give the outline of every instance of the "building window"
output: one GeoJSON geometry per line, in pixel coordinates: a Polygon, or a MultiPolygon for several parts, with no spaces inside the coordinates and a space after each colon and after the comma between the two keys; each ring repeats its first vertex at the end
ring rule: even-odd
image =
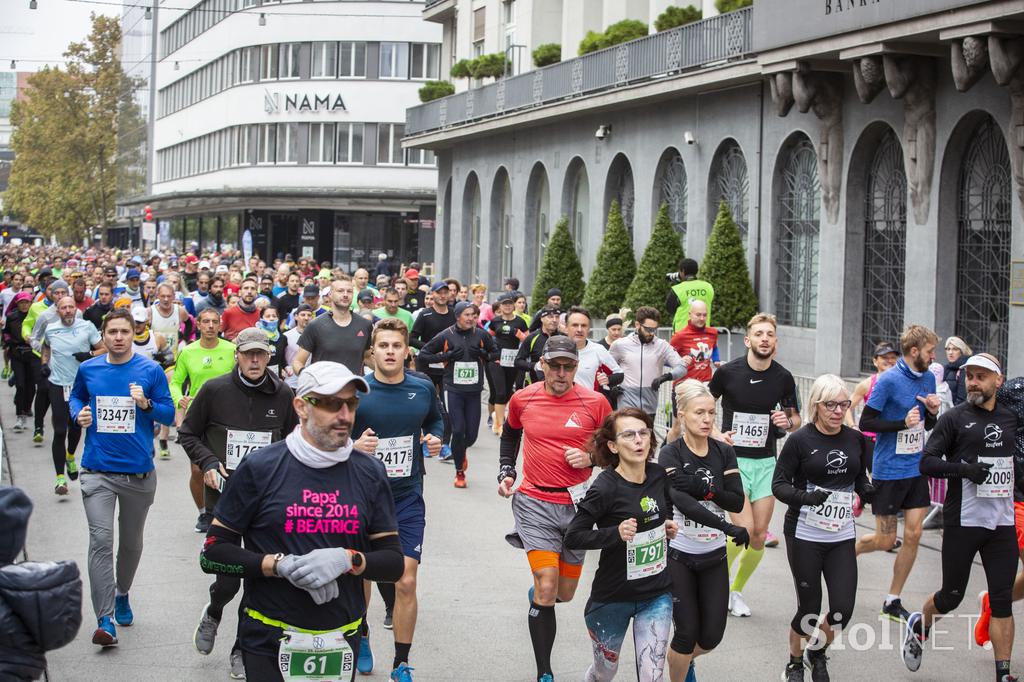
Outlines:
{"type": "Polygon", "coordinates": [[[1012,225],[1012,172],[1005,139],[994,120],[988,117],[974,131],[962,161],[959,184],[958,231],[956,290],[956,333],[977,351],[982,350],[992,353],[1003,362],[1007,361],[1009,322],[1010,275],[1012,225]]]}
{"type": "Polygon", "coordinates": [[[310,74],[312,78],[333,78],[337,72],[338,43],[334,42],[312,42],[310,74]]]}
{"type": "Polygon", "coordinates": [[[276,160],[277,142],[277,124],[259,124],[258,129],[258,137],[257,160],[257,164],[274,164],[276,160]]]}
{"type": "Polygon", "coordinates": [[[336,128],[335,124],[319,123],[311,123],[309,129],[309,163],[314,164],[329,164],[334,163],[335,159],[336,128]]]}
{"type": "Polygon", "coordinates": [[[717,166],[717,170],[712,189],[715,194],[712,215],[717,213],[719,201],[724,201],[731,213],[736,224],[742,241],[746,244],[748,232],[748,210],[749,182],[746,162],[742,152],[738,145],[734,142],[720,153],[717,166]]]}
{"type": "Polygon", "coordinates": [[[363,147],[364,125],[360,123],[338,124],[337,163],[361,164],[363,160],[363,147]]]}
{"type": "Polygon", "coordinates": [[[407,162],[409,166],[436,166],[436,157],[433,151],[421,149],[406,150],[407,162]]]}
{"type": "Polygon", "coordinates": [[[687,223],[687,202],[688,192],[686,168],[680,155],[676,150],[671,150],[671,155],[664,162],[659,183],[659,208],[662,203],[667,204],[669,219],[685,246],[687,223]]]}
{"type": "Polygon", "coordinates": [[[278,60],[279,48],[278,44],[270,44],[261,47],[260,68],[260,76],[261,80],[277,79],[278,75],[278,68],[279,64],[278,60]]]}
{"type": "Polygon", "coordinates": [[[233,140],[234,148],[234,165],[249,165],[250,161],[249,156],[249,131],[252,126],[237,126],[233,128],[235,135],[233,140]]]}
{"type": "Polygon", "coordinates": [[[338,76],[344,78],[365,78],[366,72],[365,64],[366,58],[365,42],[341,42],[339,48],[339,57],[338,76]]]}
{"type": "Polygon", "coordinates": [[[865,226],[862,335],[861,344],[861,371],[874,373],[873,352],[875,345],[882,341],[897,342],[904,323],[907,181],[905,173],[902,147],[895,133],[889,128],[879,142],[873,158],[866,170],[865,187],[865,226]]]}
{"type": "Polygon", "coordinates": [[[279,67],[278,78],[285,79],[299,78],[300,73],[299,66],[301,47],[300,43],[284,43],[278,45],[279,59],[279,67]]]}
{"type": "Polygon", "coordinates": [[[572,212],[570,218],[570,228],[577,254],[583,257],[584,240],[588,225],[587,225],[589,201],[589,185],[587,175],[582,165],[576,170],[572,198],[572,212]]]}
{"type": "Polygon", "coordinates": [[[381,42],[380,47],[379,74],[381,79],[407,79],[409,75],[409,43],[395,43],[381,42]]]}
{"type": "Polygon", "coordinates": [[[473,36],[472,40],[474,43],[481,42],[485,39],[486,27],[486,7],[481,7],[473,11],[473,36]]]}
{"type": "Polygon", "coordinates": [[[293,164],[298,162],[298,123],[279,123],[277,126],[277,144],[276,163],[281,164],[293,164]]]}
{"type": "Polygon", "coordinates": [[[404,124],[382,123],[378,125],[378,165],[402,165],[404,161],[403,151],[401,147],[401,140],[404,135],[404,124]]]}
{"type": "Polygon", "coordinates": [[[438,79],[440,75],[440,44],[415,43],[411,45],[410,79],[438,79]]]}
{"type": "Polygon", "coordinates": [[[790,150],[781,174],[781,187],[778,196],[776,309],[779,323],[808,328],[816,327],[818,272],[819,268],[820,190],[816,154],[812,142],[803,136],[790,150]]]}
{"type": "Polygon", "coordinates": [[[632,239],[633,231],[634,185],[631,167],[625,155],[620,155],[613,161],[609,176],[608,191],[606,195],[606,201],[605,210],[608,210],[613,200],[618,202],[622,218],[627,231],[632,239]]]}

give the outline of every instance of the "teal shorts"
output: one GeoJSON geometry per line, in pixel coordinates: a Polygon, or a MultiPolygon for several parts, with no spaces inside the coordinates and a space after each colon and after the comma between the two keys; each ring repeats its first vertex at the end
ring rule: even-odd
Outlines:
{"type": "Polygon", "coordinates": [[[738,457],[737,460],[744,492],[748,499],[752,502],[772,495],[771,487],[776,461],[774,457],[757,459],[751,458],[738,457]]]}

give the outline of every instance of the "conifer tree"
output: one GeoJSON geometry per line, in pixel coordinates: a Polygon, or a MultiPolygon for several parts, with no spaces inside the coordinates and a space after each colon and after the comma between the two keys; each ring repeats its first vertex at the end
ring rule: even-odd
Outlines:
{"type": "Polygon", "coordinates": [[[636,272],[636,265],[630,236],[623,221],[618,201],[613,201],[610,206],[607,225],[603,240],[597,255],[596,263],[586,287],[583,304],[596,320],[620,309],[636,272]]]}
{"type": "Polygon", "coordinates": [[[714,287],[713,324],[717,327],[742,328],[758,310],[758,301],[750,279],[743,243],[732,215],[726,204],[722,201],[709,239],[705,255],[700,267],[699,277],[709,282],[714,287]]]}
{"type": "Polygon", "coordinates": [[[531,309],[535,311],[540,310],[546,303],[548,290],[554,288],[561,290],[563,308],[579,304],[583,297],[584,291],[583,271],[568,228],[568,219],[564,215],[557,223],[548,243],[545,255],[533,287],[531,309]]]}
{"type": "Polygon", "coordinates": [[[661,312],[663,326],[672,324],[664,307],[671,285],[665,274],[677,271],[679,262],[685,256],[679,234],[673,227],[669,218],[667,203],[662,203],[656,218],[654,229],[637,269],[636,274],[626,294],[625,305],[634,311],[641,306],[653,306],[661,312]]]}

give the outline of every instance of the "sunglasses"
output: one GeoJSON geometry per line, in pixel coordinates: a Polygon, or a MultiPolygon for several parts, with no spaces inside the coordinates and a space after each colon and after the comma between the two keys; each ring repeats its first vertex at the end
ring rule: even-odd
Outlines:
{"type": "Polygon", "coordinates": [[[357,409],[360,399],[355,396],[348,398],[342,398],[335,396],[318,397],[310,396],[304,396],[303,400],[317,408],[322,409],[328,412],[336,413],[340,411],[342,406],[346,406],[351,412],[357,409]]]}
{"type": "Polygon", "coordinates": [[[553,362],[549,362],[548,367],[554,372],[569,372],[574,371],[577,367],[577,363],[567,362],[569,363],[553,362]]]}

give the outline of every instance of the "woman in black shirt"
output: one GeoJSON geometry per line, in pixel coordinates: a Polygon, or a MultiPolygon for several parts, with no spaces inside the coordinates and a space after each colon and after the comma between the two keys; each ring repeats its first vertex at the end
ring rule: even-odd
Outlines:
{"type": "Polygon", "coordinates": [[[584,679],[601,682],[614,679],[625,634],[632,618],[638,681],[663,680],[666,647],[671,629],[672,606],[670,574],[667,570],[666,539],[675,538],[677,526],[671,519],[664,468],[650,460],[655,448],[652,419],[639,409],[629,408],[610,413],[592,439],[591,451],[595,464],[605,469],[591,485],[566,533],[565,547],[575,549],[601,549],[600,561],[585,610],[585,619],[592,642],[594,661],[584,679]]]}

